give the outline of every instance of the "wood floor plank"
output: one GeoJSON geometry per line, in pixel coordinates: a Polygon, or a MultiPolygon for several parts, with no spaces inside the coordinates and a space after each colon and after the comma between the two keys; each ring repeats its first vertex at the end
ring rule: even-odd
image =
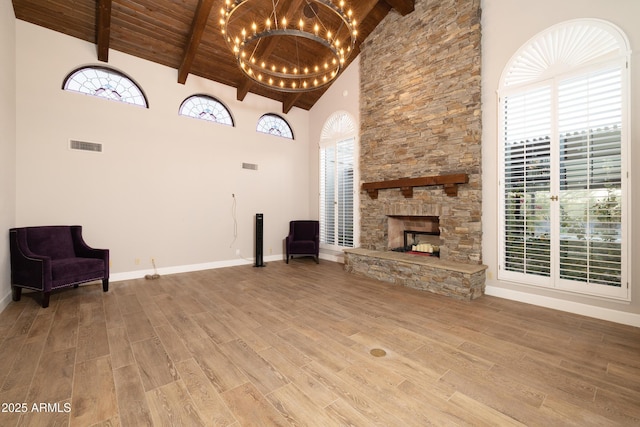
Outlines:
{"type": "Polygon", "coordinates": [[[240,368],[261,393],[265,395],[270,392],[289,383],[288,379],[268,362],[252,349],[242,340],[235,340],[220,345],[221,349],[236,366],[240,368]]]}
{"type": "Polygon", "coordinates": [[[147,340],[133,342],[131,345],[138,369],[141,377],[144,390],[148,391],[153,389],[178,380],[179,376],[174,363],[166,351],[159,338],[155,337],[147,340]]]}
{"type": "Polygon", "coordinates": [[[288,422],[266,399],[252,383],[248,382],[243,384],[222,393],[222,396],[230,410],[242,426],[290,426],[288,422]]]}
{"type": "Polygon", "coordinates": [[[135,361],[127,333],[125,327],[115,327],[107,330],[110,353],[113,368],[118,369],[124,366],[130,365],[135,363],[135,361]]]}
{"type": "Polygon", "coordinates": [[[119,415],[123,426],[153,426],[153,422],[140,376],[137,366],[130,364],[114,370],[113,374],[119,410],[119,415]]]}
{"type": "Polygon", "coordinates": [[[28,402],[36,402],[51,403],[70,400],[72,396],[72,390],[74,371],[74,366],[76,358],[76,348],[61,350],[43,355],[35,372],[35,379],[31,384],[27,398],[28,402]],[[55,381],[51,380],[55,377],[55,381]]]}
{"type": "Polygon", "coordinates": [[[147,398],[151,412],[153,423],[156,426],[205,426],[206,424],[199,414],[195,405],[182,381],[177,381],[162,386],[147,392],[147,398]]]}
{"type": "Polygon", "coordinates": [[[110,350],[107,330],[105,321],[101,320],[86,324],[81,324],[78,329],[77,362],[83,361],[93,358],[109,355],[110,350]]]}
{"type": "Polygon", "coordinates": [[[75,370],[71,403],[70,427],[77,426],[85,426],[112,419],[118,415],[118,407],[113,376],[113,370],[109,356],[89,360],[75,364],[75,370]]]}
{"type": "Polygon", "coordinates": [[[187,359],[177,363],[177,368],[181,378],[185,386],[201,415],[203,420],[207,425],[214,426],[230,426],[236,422],[235,418],[224,402],[220,394],[218,393],[194,359],[187,359]]]}
{"type": "Polygon", "coordinates": [[[270,262],[267,269],[240,266],[162,276],[159,280],[136,279],[112,283],[106,294],[98,283],[53,293],[49,307],[43,310],[36,295],[9,304],[0,315],[0,402],[71,403],[71,413],[0,413],[0,426],[36,425],[95,426],[218,425],[232,427],[286,425],[360,426],[489,425],[640,425],[640,329],[484,295],[468,303],[346,273],[339,263],[300,258],[290,263],[270,262]],[[387,354],[376,358],[370,352],[381,348],[387,354]]]}

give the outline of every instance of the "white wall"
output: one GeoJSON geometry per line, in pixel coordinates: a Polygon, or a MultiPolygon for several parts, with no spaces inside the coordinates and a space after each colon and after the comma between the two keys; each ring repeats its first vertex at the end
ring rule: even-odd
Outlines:
{"type": "Polygon", "coordinates": [[[16,111],[17,115],[17,225],[83,224],[85,238],[91,246],[110,248],[112,279],[140,276],[151,269],[152,256],[161,272],[167,272],[251,262],[254,252],[254,214],[264,213],[264,248],[265,260],[282,259],[283,241],[291,218],[310,216],[307,194],[309,190],[309,112],[294,107],[285,117],[294,130],[295,141],[255,132],[256,122],[263,113],[272,112],[282,115],[281,103],[250,94],[241,102],[236,101],[235,89],[190,75],[185,86],[177,83],[177,71],[112,50],[108,64],[132,77],[145,91],[151,108],[146,109],[61,90],[64,77],[78,66],[97,63],[95,45],[21,21],[16,21],[17,91],[16,111]],[[235,121],[235,128],[179,116],[178,107],[186,97],[198,93],[213,95],[227,105],[235,121]],[[70,151],[68,147],[69,138],[104,144],[103,153],[70,151]],[[233,193],[237,202],[237,238],[234,234],[233,193]],[[258,171],[242,169],[242,162],[258,164],[258,171]]]}
{"type": "Polygon", "coordinates": [[[2,237],[0,245],[0,312],[10,301],[10,269],[9,258],[8,229],[15,225],[15,187],[16,123],[15,103],[16,99],[15,83],[16,79],[15,64],[16,47],[15,42],[15,18],[11,1],[0,2],[0,64],[3,64],[0,68],[0,227],[2,237]]]}
{"type": "MultiPolygon", "coordinates": [[[[636,0],[613,0],[607,1],[589,0],[539,0],[534,2],[505,0],[482,0],[482,64],[483,86],[482,90],[483,114],[483,263],[488,265],[487,293],[560,309],[640,326],[640,262],[631,262],[630,276],[631,302],[616,302],[529,287],[497,280],[498,262],[498,178],[497,91],[501,74],[508,61],[519,48],[538,33],[557,23],[576,18],[600,18],[611,22],[621,28],[629,38],[633,50],[631,68],[631,110],[633,114],[631,122],[631,165],[640,164],[640,122],[634,119],[640,110],[640,43],[640,27],[637,22],[640,15],[640,2],[636,0]]],[[[631,183],[633,216],[631,230],[631,260],[640,256],[640,174],[632,168],[631,183]]]]}

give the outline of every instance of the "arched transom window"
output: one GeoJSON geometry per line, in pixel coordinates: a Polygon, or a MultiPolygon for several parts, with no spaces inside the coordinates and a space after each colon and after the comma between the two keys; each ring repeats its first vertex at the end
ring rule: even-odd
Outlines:
{"type": "Polygon", "coordinates": [[[114,69],[102,66],[87,66],[75,70],[66,77],[63,83],[63,90],[78,92],[84,94],[135,105],[148,108],[148,102],[141,88],[132,79],[121,72],[114,69]]]}
{"type": "Polygon", "coordinates": [[[258,121],[256,131],[267,134],[278,136],[289,139],[294,139],[292,130],[287,121],[278,115],[269,113],[262,116],[258,121]]]}
{"type": "Polygon", "coordinates": [[[180,115],[213,122],[226,125],[233,126],[234,124],[233,120],[229,111],[219,100],[207,95],[200,94],[191,96],[183,101],[179,109],[179,113],[180,115]]]}

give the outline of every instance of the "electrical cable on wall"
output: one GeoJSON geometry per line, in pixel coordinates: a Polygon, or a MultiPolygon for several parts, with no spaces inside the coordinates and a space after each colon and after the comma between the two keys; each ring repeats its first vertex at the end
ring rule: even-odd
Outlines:
{"type": "Polygon", "coordinates": [[[231,248],[235,242],[237,238],[237,218],[236,214],[237,204],[236,200],[235,195],[236,194],[232,193],[232,197],[233,201],[232,202],[231,213],[233,221],[233,235],[234,237],[230,245],[231,248]]]}

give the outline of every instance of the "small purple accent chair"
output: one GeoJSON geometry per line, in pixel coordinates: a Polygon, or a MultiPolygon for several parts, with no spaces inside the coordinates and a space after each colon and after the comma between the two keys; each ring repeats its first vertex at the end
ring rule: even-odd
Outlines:
{"type": "Polygon", "coordinates": [[[313,256],[316,262],[319,263],[319,221],[313,220],[295,220],[290,222],[290,228],[289,235],[285,238],[286,252],[286,263],[288,264],[289,260],[294,255],[313,256]]]}
{"type": "Polygon", "coordinates": [[[10,253],[12,296],[14,301],[20,301],[22,288],[32,289],[43,293],[42,308],[48,308],[51,290],[72,286],[77,288],[79,284],[92,281],[101,280],[104,292],[108,292],[109,278],[109,249],[95,249],[88,246],[82,238],[82,226],[75,226],[46,226],[15,228],[10,229],[10,253]]]}

